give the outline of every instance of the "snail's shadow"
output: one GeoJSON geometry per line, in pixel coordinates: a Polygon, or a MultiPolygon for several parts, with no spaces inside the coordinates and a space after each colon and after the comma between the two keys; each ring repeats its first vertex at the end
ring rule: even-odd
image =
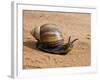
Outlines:
{"type": "Polygon", "coordinates": [[[29,48],[38,50],[36,47],[36,41],[26,41],[28,42],[23,42],[23,45],[29,47],[29,48]]]}

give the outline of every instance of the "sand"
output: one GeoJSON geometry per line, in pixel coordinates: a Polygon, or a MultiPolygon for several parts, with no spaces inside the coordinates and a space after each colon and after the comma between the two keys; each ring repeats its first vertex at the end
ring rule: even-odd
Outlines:
{"type": "Polygon", "coordinates": [[[23,69],[29,69],[44,68],[48,68],[65,67],[74,67],[85,66],[89,66],[91,63],[91,27],[90,22],[91,24],[91,18],[90,14],[86,13],[72,13],[50,12],[36,11],[32,11],[24,10],[23,13],[23,27],[24,25],[23,38],[23,69]],[[36,42],[37,42],[35,38],[30,34],[30,31],[36,26],[40,26],[46,23],[53,23],[59,25],[59,27],[63,35],[65,42],[69,41],[68,40],[69,35],[70,36],[72,37],[71,40],[78,38],[79,40],[75,42],[74,47],[69,53],[65,55],[53,54],[48,53],[41,51],[36,48],[36,42]]]}

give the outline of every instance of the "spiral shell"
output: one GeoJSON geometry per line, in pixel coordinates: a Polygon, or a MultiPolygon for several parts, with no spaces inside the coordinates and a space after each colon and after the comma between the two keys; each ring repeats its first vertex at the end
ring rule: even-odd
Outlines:
{"type": "Polygon", "coordinates": [[[40,27],[34,27],[31,31],[32,36],[35,37],[36,40],[40,40],[40,27]]]}
{"type": "Polygon", "coordinates": [[[45,24],[39,27],[35,27],[34,30],[35,31],[32,31],[33,36],[38,40],[41,40],[39,41],[45,45],[45,46],[50,47],[55,47],[59,45],[62,45],[64,42],[64,38],[63,40],[62,34],[58,28],[59,27],[55,24],[45,24]]]}

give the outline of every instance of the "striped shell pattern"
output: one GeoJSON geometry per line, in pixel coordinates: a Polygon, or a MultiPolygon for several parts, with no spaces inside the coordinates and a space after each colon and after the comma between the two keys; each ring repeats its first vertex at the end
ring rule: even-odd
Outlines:
{"type": "Polygon", "coordinates": [[[56,47],[56,46],[64,44],[64,40],[62,34],[59,29],[57,25],[55,24],[45,24],[39,27],[35,27],[34,30],[31,31],[31,33],[35,38],[46,46],[49,47],[56,47]]]}

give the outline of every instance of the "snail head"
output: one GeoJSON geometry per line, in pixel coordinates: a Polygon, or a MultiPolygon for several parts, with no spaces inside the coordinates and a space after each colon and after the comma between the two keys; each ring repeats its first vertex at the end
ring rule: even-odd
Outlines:
{"type": "Polygon", "coordinates": [[[73,44],[74,42],[78,40],[79,39],[75,39],[71,41],[71,36],[69,36],[68,43],[66,43],[65,47],[66,49],[70,49],[73,48],[74,45],[73,44]]]}

